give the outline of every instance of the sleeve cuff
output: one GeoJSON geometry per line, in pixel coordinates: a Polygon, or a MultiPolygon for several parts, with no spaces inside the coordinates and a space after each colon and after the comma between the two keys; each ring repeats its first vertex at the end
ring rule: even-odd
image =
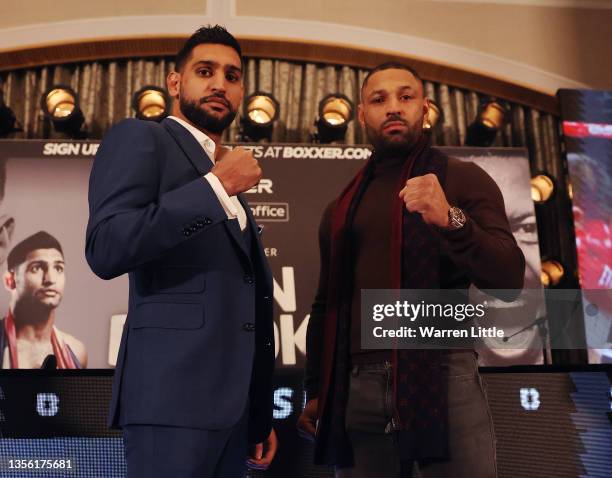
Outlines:
{"type": "Polygon", "coordinates": [[[437,228],[441,236],[448,240],[449,242],[458,241],[462,241],[468,239],[472,235],[473,225],[472,221],[466,212],[466,222],[462,228],[458,229],[447,229],[437,228]]]}
{"type": "Polygon", "coordinates": [[[208,182],[212,188],[225,212],[227,215],[228,219],[234,219],[238,217],[238,212],[235,206],[232,202],[229,196],[225,190],[219,179],[211,172],[208,172],[204,177],[208,182]]]}

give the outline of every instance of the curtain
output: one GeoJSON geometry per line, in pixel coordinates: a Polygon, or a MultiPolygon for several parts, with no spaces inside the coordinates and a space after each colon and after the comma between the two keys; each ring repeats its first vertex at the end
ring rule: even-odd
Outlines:
{"type": "MultiPolygon", "coordinates": [[[[165,77],[175,64],[168,58],[89,62],[33,68],[0,73],[0,87],[4,93],[5,102],[12,108],[23,128],[23,132],[12,134],[13,138],[62,138],[62,134],[56,133],[44,116],[40,107],[40,98],[45,90],[55,84],[69,85],[78,93],[81,108],[85,118],[85,127],[89,138],[99,139],[112,124],[135,114],[131,106],[132,94],[145,85],[165,86],[165,77]]],[[[273,128],[272,142],[311,142],[320,101],[328,93],[342,93],[352,100],[355,105],[359,103],[359,89],[368,70],[352,67],[255,58],[246,58],[245,63],[245,96],[257,91],[271,93],[280,103],[280,115],[273,128]]],[[[557,117],[516,103],[509,103],[509,121],[497,135],[494,146],[525,147],[529,150],[533,172],[546,171],[554,177],[562,177],[557,117]]],[[[442,119],[432,136],[435,145],[457,146],[463,144],[468,126],[475,118],[484,95],[444,84],[425,81],[425,94],[439,105],[442,111],[442,119]]],[[[348,144],[367,143],[363,130],[355,119],[350,123],[344,141],[348,144]]],[[[236,141],[239,130],[238,120],[225,133],[225,141],[236,141]]]]}

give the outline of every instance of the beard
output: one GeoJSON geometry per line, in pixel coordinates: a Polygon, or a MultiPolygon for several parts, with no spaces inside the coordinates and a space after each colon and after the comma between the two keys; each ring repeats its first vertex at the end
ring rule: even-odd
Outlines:
{"type": "Polygon", "coordinates": [[[200,100],[192,100],[187,98],[181,94],[179,100],[179,106],[183,115],[196,126],[204,130],[214,134],[222,134],[225,129],[231,125],[236,115],[237,111],[232,108],[231,104],[227,101],[223,95],[212,95],[198,99],[200,100]],[[202,105],[207,102],[210,97],[215,97],[224,99],[227,103],[228,111],[225,115],[219,117],[210,114],[202,108],[202,105]]]}
{"type": "Polygon", "coordinates": [[[60,305],[63,296],[59,293],[52,301],[48,302],[43,301],[34,296],[28,296],[19,298],[15,304],[13,314],[19,318],[20,323],[27,324],[36,324],[47,318],[49,313],[60,305]]]}
{"type": "Polygon", "coordinates": [[[366,123],[365,128],[366,136],[378,154],[383,157],[402,157],[408,155],[422,135],[421,129],[410,125],[400,117],[391,117],[384,122],[378,130],[366,123]],[[386,123],[392,121],[402,121],[407,127],[403,133],[386,134],[382,131],[386,123]]]}

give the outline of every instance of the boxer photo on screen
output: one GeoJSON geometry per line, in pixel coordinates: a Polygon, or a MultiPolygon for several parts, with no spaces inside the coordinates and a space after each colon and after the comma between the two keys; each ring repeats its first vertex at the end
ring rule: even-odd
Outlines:
{"type": "Polygon", "coordinates": [[[87,367],[87,352],[83,343],[71,335],[60,330],[55,326],[57,309],[63,298],[65,286],[65,265],[62,247],[57,239],[45,231],[41,231],[26,238],[13,248],[7,258],[7,270],[4,276],[4,285],[11,295],[8,314],[0,321],[0,351],[2,351],[2,368],[40,368],[49,356],[54,357],[57,368],[72,369],[87,367]]]}

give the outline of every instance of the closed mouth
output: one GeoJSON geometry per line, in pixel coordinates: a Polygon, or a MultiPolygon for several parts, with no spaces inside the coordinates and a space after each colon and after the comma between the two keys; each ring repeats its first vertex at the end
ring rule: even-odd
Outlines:
{"type": "Polygon", "coordinates": [[[388,122],[383,125],[383,129],[390,129],[403,128],[407,127],[406,123],[405,123],[401,121],[392,121],[388,122]]]}
{"type": "Polygon", "coordinates": [[[229,105],[227,101],[223,99],[219,98],[210,98],[205,101],[205,103],[209,104],[213,109],[218,110],[224,110],[229,109],[229,105]]]}

